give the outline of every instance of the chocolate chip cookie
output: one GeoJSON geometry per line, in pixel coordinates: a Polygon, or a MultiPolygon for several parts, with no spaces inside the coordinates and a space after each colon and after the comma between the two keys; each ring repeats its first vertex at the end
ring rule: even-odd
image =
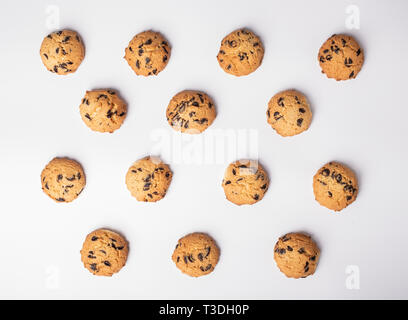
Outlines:
{"type": "Polygon", "coordinates": [[[244,28],[233,31],[222,40],[219,52],[217,58],[219,64],[224,71],[235,76],[242,76],[247,75],[255,71],[262,63],[264,52],[263,44],[257,35],[245,28],[244,28]]]}
{"type": "Polygon", "coordinates": [[[126,176],[126,185],[132,196],[136,198],[138,201],[155,202],[162,199],[166,194],[172,179],[172,173],[168,165],[165,164],[157,157],[148,156],[135,162],[129,169],[126,176]]]}
{"type": "Polygon", "coordinates": [[[284,137],[296,135],[308,129],[312,119],[312,113],[310,109],[309,104],[305,96],[297,90],[286,90],[279,93],[272,97],[268,104],[267,115],[267,121],[277,133],[284,137]]]}
{"type": "Polygon", "coordinates": [[[226,198],[233,203],[237,205],[249,204],[253,204],[261,200],[264,196],[269,186],[269,179],[268,175],[262,166],[256,160],[239,160],[230,164],[226,170],[222,184],[226,198]]]}
{"type": "Polygon", "coordinates": [[[313,189],[316,200],[323,206],[335,211],[340,211],[356,200],[358,192],[358,184],[357,177],[351,169],[344,165],[337,162],[329,162],[317,171],[313,179],[313,189]]]}
{"type": "Polygon", "coordinates": [[[120,98],[115,90],[105,89],[103,90],[97,90],[87,91],[80,105],[80,113],[83,121],[91,130],[99,132],[107,132],[111,133],[120,128],[126,117],[127,111],[127,104],[120,98]]]}
{"type": "Polygon", "coordinates": [[[81,260],[83,263],[85,268],[89,270],[92,274],[100,276],[111,276],[115,273],[119,272],[126,263],[128,255],[128,244],[124,237],[115,232],[105,229],[99,229],[88,234],[83,244],[82,250],[80,251],[81,255],[81,260]]]}
{"type": "Polygon", "coordinates": [[[57,202],[70,202],[76,199],[85,187],[86,181],[84,172],[82,166],[76,161],[66,158],[55,158],[49,162],[43,170],[41,174],[41,182],[44,193],[57,202]]]}
{"type": "Polygon", "coordinates": [[[337,35],[335,34],[328,39],[321,47],[318,54],[319,63],[323,73],[329,78],[333,78],[338,81],[352,79],[356,78],[362,67],[364,62],[364,55],[363,50],[353,37],[342,34],[337,35]]]}
{"type": "Polygon", "coordinates": [[[311,238],[311,237],[302,233],[289,233],[279,238],[274,248],[274,259],[280,271],[290,278],[304,278],[315,273],[316,270],[320,254],[320,251],[315,242],[311,238]]]}
{"type": "Polygon", "coordinates": [[[66,75],[75,72],[84,59],[85,53],[84,45],[78,33],[70,30],[60,30],[62,31],[57,31],[50,34],[45,37],[41,45],[40,52],[41,58],[44,65],[49,71],[61,75],[66,75]]]}
{"type": "Polygon", "coordinates": [[[220,251],[214,240],[206,234],[202,233],[193,233],[185,236],[179,240],[173,253],[172,260],[181,271],[186,274],[193,277],[199,277],[211,273],[219,261],[220,251]]]}
{"type": "Polygon", "coordinates": [[[146,31],[138,34],[130,41],[128,46],[125,50],[125,58],[129,65],[137,75],[147,76],[158,75],[166,66],[170,58],[171,49],[167,41],[160,33],[151,31],[146,31]]]}
{"type": "Polygon", "coordinates": [[[197,134],[202,132],[210,126],[216,117],[216,112],[214,103],[208,95],[199,91],[185,90],[175,95],[171,100],[167,108],[166,115],[167,121],[174,130],[190,134],[197,134]]]}

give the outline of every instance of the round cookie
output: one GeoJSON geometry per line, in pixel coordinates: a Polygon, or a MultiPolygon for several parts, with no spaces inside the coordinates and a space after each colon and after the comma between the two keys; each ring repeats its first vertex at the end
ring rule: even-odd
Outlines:
{"type": "Polygon", "coordinates": [[[64,75],[75,72],[83,60],[85,55],[85,50],[84,45],[78,33],[70,30],[61,30],[50,34],[45,37],[41,44],[40,53],[42,61],[45,66],[49,71],[60,75],[64,75]]]}
{"type": "Polygon", "coordinates": [[[364,62],[364,55],[363,51],[357,42],[353,37],[342,34],[337,35],[335,34],[328,39],[320,48],[318,56],[319,63],[323,73],[325,73],[327,77],[336,79],[337,81],[342,80],[354,79],[360,71],[364,62]]]}
{"type": "Polygon", "coordinates": [[[179,240],[173,253],[172,258],[173,261],[182,272],[190,276],[195,277],[206,275],[212,272],[219,261],[220,251],[214,240],[206,234],[202,233],[192,233],[185,236],[179,240]]]}
{"type": "Polygon", "coordinates": [[[316,270],[320,254],[320,251],[315,242],[311,238],[311,237],[301,233],[289,233],[279,238],[274,248],[274,259],[280,271],[290,278],[304,278],[315,273],[316,270]]]}
{"type": "Polygon", "coordinates": [[[89,270],[92,274],[102,276],[111,276],[115,273],[119,272],[126,263],[128,255],[128,244],[124,237],[112,231],[105,229],[99,229],[88,234],[83,244],[82,250],[80,251],[81,255],[81,260],[83,263],[85,268],[89,270]]]}
{"type": "Polygon", "coordinates": [[[253,72],[261,65],[264,54],[264,49],[261,40],[252,32],[244,28],[236,30],[227,35],[221,42],[220,49],[217,58],[219,64],[224,71],[235,76],[242,76],[247,75],[253,72]]]}
{"type": "Polygon", "coordinates": [[[310,109],[309,104],[305,96],[301,93],[295,90],[288,90],[280,92],[271,98],[268,104],[267,115],[267,121],[277,133],[284,137],[296,135],[308,129],[312,119],[312,113],[310,109]]]}
{"type": "Polygon", "coordinates": [[[226,198],[233,203],[237,205],[249,204],[253,204],[261,200],[264,196],[269,186],[269,178],[263,167],[256,161],[248,160],[239,160],[230,164],[226,170],[222,184],[226,198]]]}
{"type": "Polygon", "coordinates": [[[125,50],[125,58],[130,66],[134,71],[138,75],[146,76],[157,75],[165,68],[169,60],[171,52],[171,49],[167,41],[160,33],[151,31],[146,31],[138,34],[130,41],[128,46],[125,50]]]}
{"type": "Polygon", "coordinates": [[[76,199],[85,187],[86,181],[85,175],[82,166],[76,161],[66,158],[55,158],[49,162],[43,170],[41,174],[41,178],[42,190],[51,198],[57,202],[70,202],[76,199]]]}
{"type": "Polygon", "coordinates": [[[115,90],[94,90],[86,92],[85,96],[82,100],[80,107],[80,113],[83,121],[91,130],[99,132],[107,132],[111,133],[120,128],[126,117],[127,109],[127,105],[118,95],[115,90]]]}
{"type": "Polygon", "coordinates": [[[202,132],[210,126],[216,117],[216,112],[214,104],[211,98],[206,94],[199,91],[186,90],[176,94],[171,100],[167,108],[166,114],[167,120],[171,127],[175,130],[190,134],[197,134],[202,132]]]}
{"type": "Polygon", "coordinates": [[[335,211],[340,211],[356,200],[358,192],[358,183],[357,178],[353,171],[348,167],[337,162],[329,162],[317,171],[313,178],[313,189],[316,200],[323,206],[335,211]]]}
{"type": "Polygon", "coordinates": [[[135,197],[138,201],[153,202],[160,200],[165,196],[172,179],[172,173],[168,165],[162,163],[159,158],[149,156],[136,161],[129,169],[126,176],[126,185],[132,196],[135,197]]]}

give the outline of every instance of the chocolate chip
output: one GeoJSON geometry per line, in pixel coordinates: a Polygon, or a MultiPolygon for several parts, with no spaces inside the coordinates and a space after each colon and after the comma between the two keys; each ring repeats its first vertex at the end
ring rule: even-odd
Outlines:
{"type": "Polygon", "coordinates": [[[332,192],[328,191],[328,195],[331,199],[332,195],[333,197],[332,192]]]}
{"type": "Polygon", "coordinates": [[[109,267],[111,266],[110,262],[108,261],[104,261],[104,264],[109,267]]]}
{"type": "Polygon", "coordinates": [[[256,193],[253,197],[254,200],[259,200],[259,195],[257,194],[256,193]]]}
{"type": "Polygon", "coordinates": [[[287,250],[289,251],[293,251],[293,248],[289,246],[287,246],[287,250]]]}
{"type": "Polygon", "coordinates": [[[225,182],[225,185],[231,184],[231,181],[229,180],[225,182]]]}
{"type": "Polygon", "coordinates": [[[205,272],[206,271],[210,270],[212,266],[210,263],[209,266],[208,264],[205,268],[201,266],[200,267],[201,271],[205,272]]]}
{"type": "Polygon", "coordinates": [[[91,241],[95,241],[99,239],[98,238],[97,236],[93,236],[91,239],[91,241]]]}
{"type": "Polygon", "coordinates": [[[96,271],[97,270],[96,265],[96,263],[94,263],[90,264],[90,266],[91,270],[96,271]]]}
{"type": "Polygon", "coordinates": [[[285,242],[290,240],[292,238],[288,237],[286,236],[288,235],[284,235],[282,239],[282,242],[285,242]]]}
{"type": "Polygon", "coordinates": [[[328,169],[324,169],[323,168],[322,175],[327,177],[328,176],[330,175],[330,170],[328,169]]]}
{"type": "Polygon", "coordinates": [[[306,253],[305,252],[304,248],[300,248],[298,251],[299,255],[300,254],[306,253]]]}
{"type": "Polygon", "coordinates": [[[274,112],[274,118],[276,121],[282,118],[284,116],[281,116],[279,112],[274,112]]]}
{"type": "Polygon", "coordinates": [[[300,127],[301,127],[303,120],[303,118],[299,118],[298,120],[297,118],[297,126],[300,127]]]}
{"type": "Polygon", "coordinates": [[[307,111],[303,108],[299,108],[299,112],[301,113],[305,113],[307,111]]]}

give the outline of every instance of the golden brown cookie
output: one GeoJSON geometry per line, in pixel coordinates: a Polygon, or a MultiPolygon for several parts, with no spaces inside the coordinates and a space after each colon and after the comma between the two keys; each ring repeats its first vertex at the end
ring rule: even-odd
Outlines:
{"type": "Polygon", "coordinates": [[[358,183],[357,178],[353,171],[348,167],[337,162],[329,162],[321,168],[318,171],[314,176],[313,181],[313,189],[316,200],[323,206],[335,211],[340,211],[356,200],[358,192],[358,183]]]}
{"type": "Polygon", "coordinates": [[[130,66],[137,75],[147,76],[154,75],[158,75],[166,66],[169,60],[171,52],[171,49],[167,41],[160,33],[151,31],[146,31],[138,34],[130,41],[128,46],[125,50],[125,58],[130,66]]]}
{"type": "Polygon", "coordinates": [[[308,129],[312,119],[312,113],[310,109],[309,104],[305,96],[301,93],[295,90],[288,90],[280,92],[271,98],[268,104],[267,115],[267,121],[277,133],[284,137],[296,135],[308,129]]]}
{"type": "Polygon", "coordinates": [[[222,184],[227,199],[236,205],[253,204],[261,200],[264,196],[269,186],[269,178],[263,167],[256,161],[252,160],[239,160],[230,164],[226,170],[222,184]]]}
{"type": "Polygon", "coordinates": [[[94,131],[101,132],[107,132],[111,133],[120,128],[126,117],[127,109],[127,105],[118,95],[116,91],[112,90],[94,90],[86,92],[85,96],[82,100],[80,107],[80,112],[82,119],[87,126],[94,131]]]}
{"type": "Polygon", "coordinates": [[[275,246],[274,251],[274,259],[280,271],[290,278],[304,278],[315,273],[316,270],[320,254],[320,251],[315,242],[311,238],[311,237],[301,233],[289,233],[281,237],[280,237],[275,246]]]}
{"type": "Polygon", "coordinates": [[[167,108],[166,114],[167,120],[170,125],[174,130],[192,134],[197,134],[202,132],[210,126],[216,117],[216,112],[214,104],[211,98],[206,94],[199,91],[185,90],[175,95],[171,100],[167,108]]]}
{"type": "Polygon", "coordinates": [[[82,250],[80,251],[81,255],[81,260],[83,263],[85,268],[89,270],[92,274],[102,276],[111,276],[115,273],[119,272],[126,263],[128,255],[128,244],[124,237],[112,231],[105,229],[99,229],[88,234],[83,244],[82,250]]]}
{"type": "Polygon", "coordinates": [[[322,72],[325,73],[328,78],[333,78],[337,80],[346,80],[355,78],[362,68],[364,61],[364,54],[362,49],[353,37],[342,34],[337,35],[335,34],[328,39],[321,47],[319,51],[318,58],[322,72]]]}
{"type": "Polygon", "coordinates": [[[76,199],[85,187],[86,181],[84,172],[82,166],[76,161],[66,158],[55,158],[50,161],[42,171],[41,176],[42,190],[51,198],[58,202],[70,202],[76,199]]]}
{"type": "Polygon", "coordinates": [[[217,58],[219,64],[224,71],[235,76],[242,76],[247,75],[253,72],[261,65],[264,54],[264,49],[261,40],[252,32],[244,28],[233,31],[222,40],[219,52],[217,58]]]}
{"type": "Polygon", "coordinates": [[[209,235],[202,233],[192,233],[185,236],[179,240],[173,253],[172,258],[173,261],[182,272],[190,276],[195,277],[206,275],[212,272],[219,261],[220,251],[216,243],[209,235]]]}
{"type": "Polygon", "coordinates": [[[172,179],[172,173],[168,165],[164,164],[158,157],[149,156],[136,161],[129,169],[126,176],[126,185],[132,196],[136,198],[138,201],[155,202],[162,199],[166,194],[172,179]]]}
{"type": "Polygon", "coordinates": [[[43,63],[48,70],[59,75],[64,75],[75,72],[83,60],[85,55],[85,50],[84,45],[78,33],[70,30],[62,30],[60,31],[54,32],[45,37],[41,45],[40,52],[41,58],[43,63]]]}

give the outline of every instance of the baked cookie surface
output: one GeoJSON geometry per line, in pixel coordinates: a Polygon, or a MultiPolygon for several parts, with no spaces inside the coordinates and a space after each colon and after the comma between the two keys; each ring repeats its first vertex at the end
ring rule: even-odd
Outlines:
{"type": "Polygon", "coordinates": [[[354,79],[360,71],[364,62],[364,54],[362,49],[354,38],[343,34],[331,36],[321,47],[318,54],[319,63],[323,73],[329,78],[335,78],[337,81],[342,80],[354,79]]]}
{"type": "Polygon", "coordinates": [[[55,158],[49,162],[43,170],[41,174],[41,182],[44,193],[57,202],[70,202],[76,199],[85,187],[86,181],[84,172],[82,166],[77,161],[66,158],[55,158]]]}
{"type": "Polygon", "coordinates": [[[82,250],[80,251],[81,255],[81,260],[83,263],[85,268],[89,270],[92,274],[102,276],[111,276],[115,273],[119,272],[126,263],[128,255],[128,244],[124,237],[112,231],[105,229],[99,229],[88,234],[83,244],[82,250]]]}
{"type": "Polygon", "coordinates": [[[290,278],[304,278],[315,273],[316,270],[320,254],[320,251],[315,242],[311,238],[311,237],[301,233],[289,233],[279,238],[274,248],[274,259],[280,271],[290,278]]]}
{"type": "Polygon", "coordinates": [[[80,105],[80,113],[83,121],[91,130],[99,132],[107,132],[111,133],[120,128],[126,117],[127,111],[127,104],[120,98],[115,90],[90,90],[92,91],[87,91],[80,105]]]}
{"type": "Polygon", "coordinates": [[[76,71],[83,60],[85,55],[85,50],[84,45],[78,33],[70,30],[60,30],[52,33],[45,37],[41,44],[40,53],[43,64],[49,71],[61,75],[65,75],[76,71]]]}
{"type": "Polygon", "coordinates": [[[337,162],[329,162],[317,171],[313,178],[313,189],[316,200],[323,206],[335,211],[340,211],[356,200],[358,192],[358,184],[357,177],[351,169],[344,165],[337,162]]]}
{"type": "Polygon", "coordinates": [[[138,201],[155,202],[162,199],[166,194],[172,179],[172,173],[168,165],[163,163],[158,157],[149,156],[136,161],[129,169],[126,176],[126,185],[132,196],[136,198],[138,201]]]}
{"type": "Polygon", "coordinates": [[[166,66],[169,60],[171,52],[171,49],[167,41],[160,33],[151,31],[145,31],[138,34],[130,41],[128,46],[125,50],[125,58],[129,65],[137,75],[147,76],[158,75],[166,66]]]}
{"type": "Polygon", "coordinates": [[[267,121],[277,133],[284,137],[297,135],[308,129],[312,120],[312,113],[310,109],[309,104],[305,96],[301,93],[295,90],[287,90],[278,93],[271,98],[268,104],[267,115],[267,121]]]}
{"type": "Polygon", "coordinates": [[[255,71],[262,63],[264,52],[263,44],[257,35],[247,29],[243,28],[234,31],[229,34],[222,40],[219,52],[217,58],[219,64],[224,71],[235,76],[245,76],[255,71]]]}
{"type": "Polygon", "coordinates": [[[182,133],[196,134],[200,133],[207,129],[212,123],[216,117],[216,112],[214,104],[211,98],[206,94],[199,91],[186,90],[176,94],[171,100],[166,111],[166,117],[169,124],[174,130],[184,132],[182,133]]]}
{"type": "Polygon", "coordinates": [[[192,233],[185,236],[179,240],[173,253],[172,258],[173,261],[182,272],[190,276],[195,277],[206,275],[212,272],[219,261],[220,251],[216,243],[209,235],[202,233],[192,233]]]}
{"type": "Polygon", "coordinates": [[[222,185],[226,198],[233,203],[237,205],[252,204],[262,200],[269,186],[269,178],[263,167],[256,161],[244,159],[246,160],[239,160],[230,164],[226,169],[222,185]]]}

